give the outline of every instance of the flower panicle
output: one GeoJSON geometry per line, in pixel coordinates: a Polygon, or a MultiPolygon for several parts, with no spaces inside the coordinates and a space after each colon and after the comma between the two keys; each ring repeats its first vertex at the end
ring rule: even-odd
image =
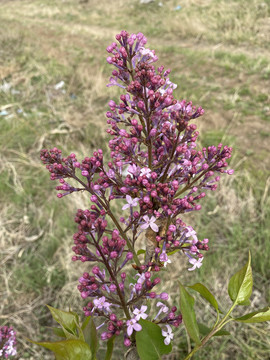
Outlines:
{"type": "Polygon", "coordinates": [[[105,162],[101,148],[94,152],[92,156],[86,157],[80,162],[73,153],[64,158],[59,148],[41,150],[41,159],[50,173],[51,180],[58,180],[60,185],[56,187],[58,198],[76,192],[83,191],[88,193],[91,203],[89,209],[76,211],[75,221],[78,225],[78,231],[74,234],[73,261],[90,262],[95,263],[90,272],[84,272],[79,281],[78,289],[82,297],[87,303],[83,308],[85,315],[100,317],[103,321],[99,328],[108,327],[101,334],[101,339],[107,340],[114,335],[124,334],[124,345],[131,346],[134,331],[141,331],[140,319],[150,319],[161,326],[165,344],[169,344],[173,338],[171,326],[178,327],[181,323],[183,318],[175,306],[170,308],[162,302],[169,300],[169,295],[160,289],[161,278],[156,275],[163,268],[173,266],[171,254],[180,252],[186,255],[190,266],[187,270],[192,271],[200,268],[204,257],[203,253],[209,249],[208,239],[200,240],[192,227],[183,222],[182,215],[194,211],[201,211],[201,204],[208,190],[215,191],[222,174],[233,175],[233,170],[228,168],[228,161],[231,157],[232,148],[222,144],[199,149],[197,143],[199,133],[193,121],[204,114],[204,108],[194,106],[191,101],[176,99],[174,95],[177,85],[170,81],[169,75],[172,70],[154,66],[158,58],[154,50],[146,48],[147,39],[142,33],[130,34],[124,30],[116,35],[116,41],[107,47],[107,62],[114,67],[108,86],[119,86],[123,91],[118,101],[110,100],[106,117],[108,126],[110,159],[105,162]],[[145,261],[139,261],[135,248],[136,241],[144,230],[151,239],[147,243],[145,261]],[[155,315],[144,305],[145,299],[157,302],[158,311],[155,315]],[[115,201],[119,202],[122,213],[120,218],[115,214],[115,201]],[[138,272],[132,279],[132,267],[138,272]],[[71,185],[75,181],[78,187],[71,185]]]}

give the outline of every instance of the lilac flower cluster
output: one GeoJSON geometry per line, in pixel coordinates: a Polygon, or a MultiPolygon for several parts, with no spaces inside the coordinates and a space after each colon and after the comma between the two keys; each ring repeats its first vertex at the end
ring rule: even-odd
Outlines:
{"type": "Polygon", "coordinates": [[[173,337],[172,328],[180,325],[182,319],[175,306],[170,309],[159,300],[165,301],[169,300],[169,294],[155,290],[161,279],[155,274],[172,262],[169,257],[173,253],[180,251],[186,255],[191,265],[189,271],[202,267],[203,251],[208,251],[208,239],[199,240],[194,229],[184,223],[181,214],[201,210],[200,200],[206,196],[205,190],[216,190],[221,173],[233,174],[233,170],[227,170],[227,161],[231,156],[232,149],[221,144],[198,150],[196,143],[199,133],[190,121],[203,115],[204,111],[201,107],[195,108],[191,102],[175,100],[173,92],[177,85],[171,82],[169,78],[170,71],[161,66],[156,69],[153,64],[158,60],[154,50],[145,48],[147,40],[142,33],[129,35],[125,30],[115,37],[119,44],[114,42],[106,49],[110,55],[107,59],[108,63],[114,66],[108,86],[117,85],[126,92],[121,95],[119,104],[112,100],[109,103],[110,110],[106,114],[109,127],[107,131],[112,138],[109,142],[111,160],[104,164],[102,150],[95,151],[92,157],[87,157],[80,163],[74,153],[64,158],[58,148],[41,150],[41,159],[51,174],[51,179],[60,181],[60,185],[56,187],[59,198],[77,191],[88,191],[92,204],[88,210],[78,210],[75,219],[78,226],[78,232],[74,234],[73,261],[95,262],[90,274],[86,271],[79,280],[78,288],[83,299],[91,299],[84,308],[85,316],[92,315],[102,317],[104,321],[99,327],[106,325],[108,329],[100,335],[105,340],[124,331],[124,345],[129,346],[134,340],[134,331],[141,331],[139,320],[152,317],[143,301],[147,299],[157,299],[157,313],[152,321],[163,326],[164,343],[168,344],[173,337]],[[146,230],[146,253],[144,261],[140,261],[134,247],[141,233],[146,230]],[[118,219],[111,207],[117,199],[122,205],[123,215],[118,219]],[[75,187],[68,183],[67,179],[76,180],[80,187],[75,187]],[[137,272],[131,280],[129,275],[135,268],[137,272]],[[122,269],[127,266],[127,273],[122,269]]]}
{"type": "Polygon", "coordinates": [[[13,329],[12,327],[5,326],[1,326],[0,329],[0,359],[7,359],[16,355],[17,354],[16,347],[16,334],[13,329]]]}

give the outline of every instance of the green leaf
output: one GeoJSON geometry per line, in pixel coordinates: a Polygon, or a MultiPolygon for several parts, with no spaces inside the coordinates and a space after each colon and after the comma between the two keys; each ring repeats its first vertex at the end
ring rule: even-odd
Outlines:
{"type": "MultiPolygon", "coordinates": [[[[208,328],[206,325],[199,323],[198,324],[200,334],[204,336],[208,335],[211,331],[213,329],[208,328]]],[[[220,330],[213,335],[214,336],[221,336],[230,335],[230,333],[228,331],[224,330],[220,330]]]]}
{"type": "Polygon", "coordinates": [[[77,328],[79,336],[78,338],[83,341],[85,341],[84,335],[83,331],[79,325],[79,323],[75,324],[77,325],[77,328]]]}
{"type": "Polygon", "coordinates": [[[105,358],[104,360],[110,360],[112,356],[114,345],[115,336],[112,336],[107,342],[107,349],[106,353],[105,358]]]}
{"type": "Polygon", "coordinates": [[[264,308],[254,312],[252,312],[241,317],[233,319],[236,321],[247,323],[257,323],[266,321],[270,321],[270,307],[265,307],[267,308],[264,308]]]}
{"type": "Polygon", "coordinates": [[[181,250],[183,248],[190,247],[190,244],[188,243],[184,243],[182,244],[181,245],[181,250]]]}
{"type": "Polygon", "coordinates": [[[200,283],[197,283],[188,287],[196,291],[201,294],[201,296],[205,298],[218,312],[219,310],[219,309],[217,301],[214,296],[204,285],[200,283]]]}
{"type": "Polygon", "coordinates": [[[137,255],[145,254],[146,252],[146,250],[142,249],[140,249],[137,251],[137,255]]]}
{"type": "Polygon", "coordinates": [[[54,308],[48,305],[47,305],[53,317],[63,328],[64,331],[64,329],[70,332],[74,335],[77,335],[76,332],[77,327],[79,322],[77,313],[72,312],[68,312],[57,309],[54,308]]]}
{"type": "Polygon", "coordinates": [[[177,250],[174,250],[170,252],[167,253],[168,256],[172,255],[180,251],[180,249],[175,249],[177,250]]]}
{"type": "Polygon", "coordinates": [[[96,357],[96,353],[98,349],[99,346],[97,333],[95,324],[94,323],[93,318],[89,316],[86,324],[84,327],[83,332],[85,340],[85,341],[89,346],[92,352],[94,358],[96,357]]]}
{"type": "Polygon", "coordinates": [[[86,328],[91,318],[91,316],[88,316],[87,318],[86,316],[81,327],[82,331],[86,328]]]}
{"type": "Polygon", "coordinates": [[[137,349],[139,356],[141,360],[157,360],[161,359],[163,354],[169,354],[172,350],[172,344],[166,345],[164,343],[164,338],[162,335],[162,331],[160,327],[156,324],[152,322],[146,320],[140,319],[139,323],[142,327],[141,331],[136,332],[136,341],[137,349]]]}
{"type": "Polygon", "coordinates": [[[230,332],[229,332],[225,330],[221,330],[223,329],[220,330],[213,335],[216,336],[226,336],[231,335],[230,332]]]}
{"type": "Polygon", "coordinates": [[[250,300],[245,300],[247,301],[242,302],[241,305],[245,306],[249,306],[251,304],[250,300]]]}
{"type": "Polygon", "coordinates": [[[194,299],[187,291],[183,285],[179,282],[180,290],[180,308],[185,326],[190,337],[190,338],[194,340],[196,344],[200,344],[201,342],[199,336],[199,331],[194,309],[194,299]]]}
{"type": "MultiPolygon", "coordinates": [[[[75,340],[79,338],[77,337],[79,336],[75,335],[69,331],[67,330],[63,327],[62,327],[64,335],[66,339],[73,339],[75,340]]],[[[80,338],[80,340],[84,341],[85,340],[80,338]]]]}
{"type": "Polygon", "coordinates": [[[244,267],[231,277],[228,287],[228,292],[231,299],[235,304],[240,305],[246,305],[252,293],[252,288],[253,284],[251,264],[251,257],[249,252],[249,257],[247,262],[244,267]]]}
{"type": "Polygon", "coordinates": [[[64,337],[65,338],[66,336],[62,328],[52,328],[54,327],[50,328],[53,330],[54,334],[60,337],[64,337]]]}
{"type": "Polygon", "coordinates": [[[88,345],[84,342],[80,340],[76,339],[77,340],[67,340],[56,342],[35,342],[30,340],[31,342],[41,346],[50,350],[54,352],[56,360],[91,360],[92,356],[91,351],[88,345]]]}

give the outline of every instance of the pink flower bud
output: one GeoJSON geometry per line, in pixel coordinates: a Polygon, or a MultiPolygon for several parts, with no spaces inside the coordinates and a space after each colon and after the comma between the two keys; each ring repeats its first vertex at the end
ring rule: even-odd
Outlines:
{"type": "Polygon", "coordinates": [[[146,272],[145,274],[145,278],[148,279],[150,279],[151,275],[151,273],[150,272],[146,272]]]}
{"type": "Polygon", "coordinates": [[[127,261],[128,260],[131,260],[133,258],[133,254],[130,252],[128,252],[126,256],[127,261]]]}
{"type": "Polygon", "coordinates": [[[81,295],[82,298],[84,299],[88,297],[88,293],[86,292],[82,292],[81,295]]]}
{"type": "Polygon", "coordinates": [[[108,333],[107,332],[103,332],[101,335],[101,339],[103,340],[107,340],[108,338],[108,333]]]}
{"type": "Polygon", "coordinates": [[[128,347],[132,344],[131,343],[130,339],[126,338],[124,340],[124,344],[127,348],[128,347]]]}
{"type": "Polygon", "coordinates": [[[170,230],[168,231],[175,232],[176,230],[176,226],[174,225],[170,225],[168,229],[170,230]]]}
{"type": "Polygon", "coordinates": [[[152,138],[153,137],[156,135],[157,131],[158,130],[154,128],[152,129],[151,130],[149,134],[152,138]]]}
{"type": "Polygon", "coordinates": [[[144,109],[144,105],[143,101],[139,101],[138,104],[137,104],[140,109],[144,109]]]}
{"type": "Polygon", "coordinates": [[[111,258],[113,259],[118,257],[118,253],[116,251],[112,251],[110,255],[111,258]]]}
{"type": "Polygon", "coordinates": [[[91,201],[95,203],[97,203],[98,199],[96,195],[92,195],[90,198],[91,201]]]}
{"type": "Polygon", "coordinates": [[[160,299],[164,300],[168,300],[169,296],[167,293],[164,292],[160,294],[160,299]]]}
{"type": "Polygon", "coordinates": [[[115,292],[117,288],[115,284],[110,284],[109,288],[111,292],[115,292]]]}

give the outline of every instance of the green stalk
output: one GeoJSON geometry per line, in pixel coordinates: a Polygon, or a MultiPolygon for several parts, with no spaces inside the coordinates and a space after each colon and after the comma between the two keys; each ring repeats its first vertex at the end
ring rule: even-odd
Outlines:
{"type": "Polygon", "coordinates": [[[236,305],[237,304],[233,304],[227,313],[222,320],[221,320],[219,324],[215,324],[213,328],[208,335],[207,335],[202,339],[201,344],[197,345],[187,356],[184,360],[188,360],[191,359],[194,354],[200,349],[205,346],[207,342],[211,339],[214,334],[222,329],[222,327],[226,325],[229,322],[233,320],[234,319],[227,319],[233,310],[236,305]]]}

